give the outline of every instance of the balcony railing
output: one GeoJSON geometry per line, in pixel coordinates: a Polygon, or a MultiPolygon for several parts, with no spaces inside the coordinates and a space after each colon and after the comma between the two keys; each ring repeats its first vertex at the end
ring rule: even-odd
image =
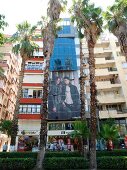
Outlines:
{"type": "Polygon", "coordinates": [[[118,114],[123,114],[127,113],[127,109],[119,109],[115,108],[111,108],[106,110],[100,110],[99,112],[104,114],[105,113],[111,114],[109,113],[111,113],[115,115],[118,114]]]}
{"type": "Polygon", "coordinates": [[[19,109],[19,113],[22,114],[40,114],[40,108],[36,108],[28,107],[23,107],[19,109]]]}
{"type": "Polygon", "coordinates": [[[114,60],[114,57],[106,57],[105,60],[114,60]]]}
{"type": "Polygon", "coordinates": [[[108,71],[117,71],[117,68],[108,68],[108,71]]]}
{"type": "Polygon", "coordinates": [[[26,65],[25,68],[25,70],[43,70],[43,66],[41,65],[33,65],[35,66],[31,65],[26,65]]]}

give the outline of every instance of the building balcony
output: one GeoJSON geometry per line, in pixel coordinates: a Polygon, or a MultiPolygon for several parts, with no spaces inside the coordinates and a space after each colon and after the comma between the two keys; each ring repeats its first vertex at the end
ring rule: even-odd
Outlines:
{"type": "Polygon", "coordinates": [[[95,60],[95,64],[98,65],[111,65],[115,63],[115,60],[111,59],[112,60],[107,60],[104,58],[96,58],[95,60]]]}
{"type": "Polygon", "coordinates": [[[103,48],[99,47],[101,48],[95,48],[94,51],[95,54],[103,53],[103,48]]]}
{"type": "Polygon", "coordinates": [[[42,99],[40,98],[21,98],[20,101],[21,105],[22,103],[25,104],[30,104],[28,103],[35,104],[41,104],[42,103],[42,99]]]}
{"type": "Polygon", "coordinates": [[[113,95],[99,95],[97,96],[97,100],[98,100],[100,104],[104,104],[117,103],[125,103],[125,101],[124,96],[118,95],[119,94],[115,94],[113,95]]]}
{"type": "Polygon", "coordinates": [[[36,113],[38,114],[25,114],[21,113],[19,114],[18,115],[18,119],[31,119],[32,120],[41,119],[41,116],[43,115],[36,113]]]}
{"type": "Polygon", "coordinates": [[[99,81],[101,82],[96,82],[97,90],[102,90],[109,89],[113,89],[121,87],[121,84],[119,83],[115,83],[113,84],[109,81],[99,81]]]}
{"type": "Polygon", "coordinates": [[[116,74],[118,74],[118,72],[116,68],[108,68],[110,69],[106,68],[104,69],[96,69],[95,71],[95,75],[98,76],[108,76],[116,74]]]}
{"type": "Polygon", "coordinates": [[[43,84],[41,83],[23,83],[22,86],[25,87],[43,87],[43,84]]]}
{"type": "Polygon", "coordinates": [[[43,52],[39,51],[40,52],[34,52],[34,56],[44,56],[43,52]]]}
{"type": "Polygon", "coordinates": [[[120,118],[127,117],[127,110],[125,111],[126,110],[121,111],[115,110],[116,109],[112,110],[99,111],[99,118],[101,119],[114,118],[120,118]]]}
{"type": "Polygon", "coordinates": [[[95,71],[95,75],[98,76],[108,76],[109,74],[108,69],[106,68],[104,69],[96,69],[95,71]]]}
{"type": "Polygon", "coordinates": [[[27,74],[32,74],[30,73],[34,74],[32,73],[38,74],[38,73],[42,74],[43,72],[43,70],[24,70],[24,73],[27,74]]]}
{"type": "Polygon", "coordinates": [[[104,54],[105,52],[108,53],[112,52],[112,49],[109,47],[104,47],[103,50],[104,54]]]}
{"type": "Polygon", "coordinates": [[[43,65],[41,64],[38,64],[34,65],[25,65],[25,70],[43,70],[43,65]]]}

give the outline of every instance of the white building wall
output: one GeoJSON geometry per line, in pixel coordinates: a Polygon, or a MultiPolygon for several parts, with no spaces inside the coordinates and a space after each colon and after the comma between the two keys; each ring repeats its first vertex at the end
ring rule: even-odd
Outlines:
{"type": "Polygon", "coordinates": [[[32,75],[34,74],[29,75],[31,74],[28,75],[28,74],[24,76],[23,84],[24,83],[43,83],[43,79],[44,79],[43,75],[38,74],[32,75]]]}
{"type": "Polygon", "coordinates": [[[41,120],[27,120],[29,119],[25,120],[21,120],[21,118],[18,123],[19,127],[18,126],[19,130],[18,135],[21,135],[21,133],[23,130],[27,132],[25,133],[29,135],[30,133],[30,132],[34,131],[37,132],[38,135],[41,127],[41,120]]]}

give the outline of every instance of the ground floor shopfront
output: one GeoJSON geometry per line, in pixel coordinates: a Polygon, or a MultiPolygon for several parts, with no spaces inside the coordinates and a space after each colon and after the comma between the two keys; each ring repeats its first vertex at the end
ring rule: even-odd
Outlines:
{"type": "MultiPolygon", "coordinates": [[[[47,128],[47,144],[46,149],[57,150],[73,150],[77,148],[78,148],[79,141],[76,138],[75,140],[70,137],[70,134],[73,130],[73,122],[69,121],[60,121],[58,122],[49,122],[47,128]]],[[[16,140],[16,150],[21,151],[33,151],[37,150],[40,142],[40,135],[39,137],[40,131],[40,120],[25,120],[21,119],[23,120],[19,120],[19,131],[16,140]]]]}
{"type": "Polygon", "coordinates": [[[19,119],[18,126],[19,124],[19,129],[18,134],[16,138],[16,150],[19,151],[34,151],[38,149],[39,143],[40,126],[41,121],[39,120],[29,120],[21,119],[20,121],[19,119]]]}
{"type": "MultiPolygon", "coordinates": [[[[47,147],[45,147],[49,150],[63,150],[63,146],[64,146],[64,150],[74,150],[80,147],[80,143],[81,142],[76,139],[72,139],[70,136],[70,134],[73,130],[73,121],[50,121],[49,123],[48,121],[47,132],[47,147]]],[[[20,151],[32,151],[37,150],[40,142],[40,132],[41,124],[40,126],[41,121],[39,120],[29,120],[21,119],[23,120],[19,120],[19,130],[18,135],[16,139],[16,149],[20,151]]],[[[124,138],[126,134],[126,123],[124,119],[117,119],[116,125],[119,125],[120,127],[120,136],[122,136],[124,142],[124,138]],[[118,121],[119,120],[119,123],[118,121]]],[[[98,142],[97,144],[97,150],[98,148],[98,142]]],[[[100,145],[100,140],[99,143],[100,145]]],[[[104,146],[103,148],[105,148],[104,146]]]]}

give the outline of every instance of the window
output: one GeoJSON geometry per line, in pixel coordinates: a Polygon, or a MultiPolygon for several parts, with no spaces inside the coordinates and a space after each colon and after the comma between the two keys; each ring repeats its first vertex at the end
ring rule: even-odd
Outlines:
{"type": "Polygon", "coordinates": [[[41,98],[42,96],[42,90],[33,90],[33,98],[41,98]]]}
{"type": "Polygon", "coordinates": [[[62,124],[63,123],[50,123],[49,126],[49,130],[64,130],[62,124]]]}
{"type": "Polygon", "coordinates": [[[32,113],[36,114],[34,113],[40,113],[40,111],[41,105],[20,105],[19,112],[20,113],[32,114],[32,113]]]}
{"type": "Polygon", "coordinates": [[[23,98],[27,98],[28,96],[28,89],[22,89],[22,94],[23,98]]]}
{"type": "Polygon", "coordinates": [[[35,62],[29,62],[25,65],[25,69],[28,70],[42,70],[43,68],[43,63],[35,62]]]}
{"type": "Polygon", "coordinates": [[[65,123],[65,130],[73,130],[74,129],[72,124],[70,123],[65,123]]]}

